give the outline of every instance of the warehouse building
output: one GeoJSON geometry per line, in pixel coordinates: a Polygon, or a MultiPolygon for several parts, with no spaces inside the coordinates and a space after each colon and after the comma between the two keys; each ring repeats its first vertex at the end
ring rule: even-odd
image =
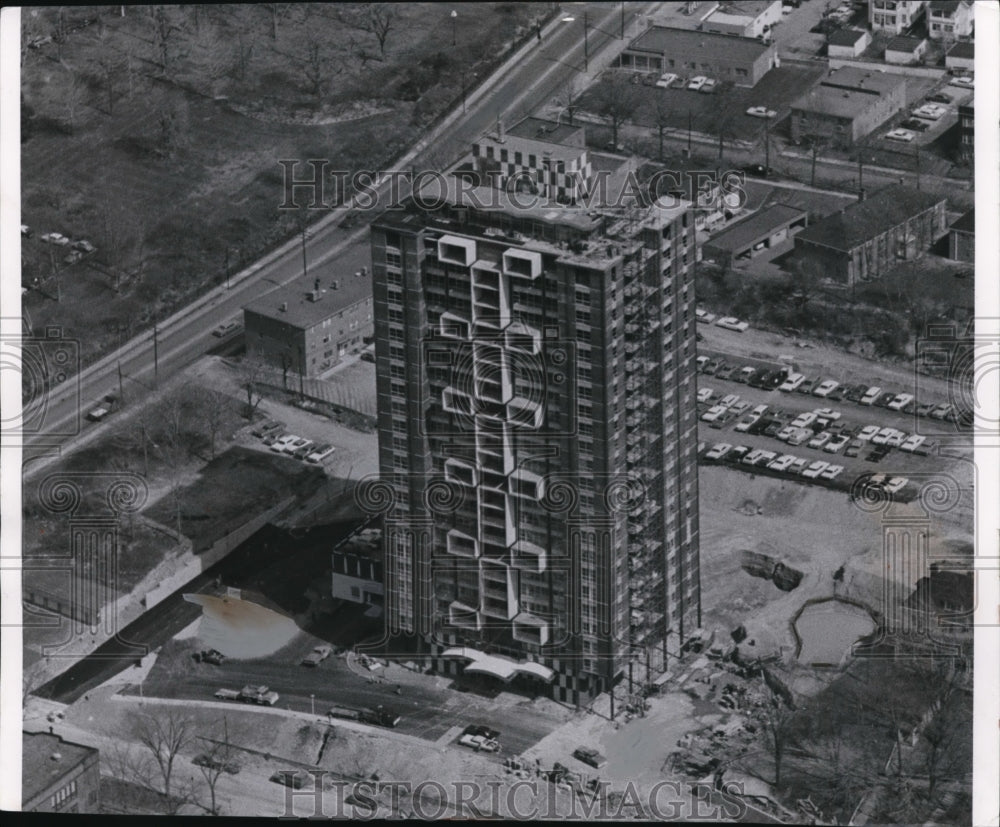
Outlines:
{"type": "Polygon", "coordinates": [[[906,103],[906,81],[904,76],[852,67],[843,67],[833,70],[815,87],[792,104],[790,119],[790,136],[795,143],[815,138],[827,141],[835,148],[845,149],[869,134],[903,109],[906,103]]]}
{"type": "Polygon", "coordinates": [[[868,31],[850,28],[833,30],[828,36],[827,47],[828,58],[856,58],[861,55],[871,42],[871,36],[868,31]]]}
{"type": "Polygon", "coordinates": [[[66,740],[54,734],[41,732],[23,732],[21,769],[22,787],[22,811],[52,813],[100,813],[100,774],[98,749],[66,740]]]}
{"type": "Polygon", "coordinates": [[[708,32],[750,38],[764,38],[774,25],[782,20],[782,0],[757,0],[753,2],[742,2],[724,3],[702,23],[702,30],[708,32]]]}
{"type": "Polygon", "coordinates": [[[771,68],[780,64],[774,44],[765,44],[753,39],[703,31],[694,31],[654,25],[628,45],[620,56],[619,65],[623,68],[646,72],[672,72],[684,75],[702,75],[732,82],[736,85],[754,87],[771,68]]]}

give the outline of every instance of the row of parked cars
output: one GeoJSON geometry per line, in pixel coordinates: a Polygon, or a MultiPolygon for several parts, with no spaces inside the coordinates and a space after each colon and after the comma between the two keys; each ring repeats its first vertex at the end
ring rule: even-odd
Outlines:
{"type": "Polygon", "coordinates": [[[254,428],[251,432],[254,436],[260,438],[273,452],[286,454],[295,458],[313,463],[319,463],[336,451],[335,447],[329,444],[318,444],[313,441],[290,433],[284,430],[284,424],[275,420],[267,420],[254,428]]]}
{"type": "MultiPolygon", "coordinates": [[[[63,261],[67,264],[73,264],[81,260],[84,256],[95,253],[98,249],[89,240],[81,239],[74,241],[59,232],[50,232],[40,235],[39,239],[44,243],[63,248],[68,248],[68,252],[63,261]]],[[[34,231],[27,225],[21,224],[20,231],[22,236],[29,238],[34,235],[34,231]]]]}
{"type": "Polygon", "coordinates": [[[765,390],[777,390],[788,393],[795,392],[834,401],[846,400],[865,406],[880,407],[906,414],[913,414],[920,417],[956,423],[962,422],[961,412],[952,403],[919,403],[913,394],[884,389],[880,386],[861,383],[846,384],[821,376],[810,377],[785,367],[771,370],[745,365],[733,365],[723,360],[700,356],[697,361],[699,372],[704,375],[745,384],[765,390]]]}
{"type": "MultiPolygon", "coordinates": [[[[947,114],[949,107],[954,101],[951,95],[943,91],[929,95],[922,104],[913,110],[908,118],[902,121],[899,127],[890,130],[885,134],[886,139],[910,144],[915,139],[916,133],[926,131],[947,114]]],[[[972,88],[972,78],[956,78],[949,83],[960,88],[972,88]]]]}
{"type": "Polygon", "coordinates": [[[727,316],[719,318],[714,314],[699,308],[695,310],[696,321],[705,324],[714,324],[725,329],[732,330],[736,332],[745,332],[749,327],[748,323],[735,317],[727,316]]]}

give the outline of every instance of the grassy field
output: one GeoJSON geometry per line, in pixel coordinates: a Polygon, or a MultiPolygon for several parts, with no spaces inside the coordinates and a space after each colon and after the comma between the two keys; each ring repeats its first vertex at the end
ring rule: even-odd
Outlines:
{"type": "Polygon", "coordinates": [[[61,325],[65,335],[80,339],[86,363],[225,278],[226,260],[235,269],[295,233],[295,218],[277,209],[283,198],[281,159],[329,158],[332,168],[383,167],[402,154],[433,121],[461,98],[464,76],[483,78],[547,11],[546,6],[523,3],[459,4],[446,8],[429,4],[273,4],[269,6],[75,7],[26,10],[23,40],[54,36],[55,41],[24,50],[22,77],[22,221],[34,230],[23,249],[24,304],[33,326],[61,325]],[[99,249],[74,265],[62,262],[68,250],[41,243],[39,236],[50,231],[92,242],[99,249]],[[387,15],[389,24],[382,44],[370,15],[387,15]]]}

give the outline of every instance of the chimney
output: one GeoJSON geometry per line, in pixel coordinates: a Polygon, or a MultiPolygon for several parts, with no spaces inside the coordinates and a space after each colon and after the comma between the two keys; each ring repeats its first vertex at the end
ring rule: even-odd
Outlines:
{"type": "Polygon", "coordinates": [[[288,303],[284,302],[279,306],[279,311],[282,312],[287,312],[287,304],[288,303]]]}
{"type": "Polygon", "coordinates": [[[865,190],[863,187],[859,189],[858,196],[858,201],[862,203],[865,199],[865,190]]]}
{"type": "Polygon", "coordinates": [[[497,140],[500,144],[505,142],[505,135],[503,122],[498,113],[497,120],[497,140]]]}
{"type": "Polygon", "coordinates": [[[331,289],[334,290],[338,290],[339,288],[339,281],[335,279],[331,283],[331,289]]]}
{"type": "Polygon", "coordinates": [[[314,281],[314,291],[318,293],[320,290],[320,280],[317,276],[314,281]]]}
{"type": "Polygon", "coordinates": [[[310,302],[315,302],[319,301],[321,295],[318,289],[309,292],[308,297],[310,302]]]}

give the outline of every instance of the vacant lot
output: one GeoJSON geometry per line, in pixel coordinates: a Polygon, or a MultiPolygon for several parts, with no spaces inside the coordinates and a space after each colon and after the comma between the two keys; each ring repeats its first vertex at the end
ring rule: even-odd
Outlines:
{"type": "Polygon", "coordinates": [[[402,154],[434,119],[462,96],[463,73],[482,79],[548,9],[518,2],[483,6],[460,3],[450,7],[383,4],[43,8],[25,11],[24,40],[50,36],[55,40],[24,52],[22,79],[23,222],[36,231],[24,244],[25,305],[35,326],[61,325],[68,336],[80,338],[87,362],[226,277],[225,270],[255,257],[296,232],[296,218],[278,210],[283,194],[280,159],[326,158],[338,169],[379,168],[402,154]],[[44,244],[38,237],[48,231],[91,241],[98,249],[76,264],[63,264],[68,249],[44,244]]]}

